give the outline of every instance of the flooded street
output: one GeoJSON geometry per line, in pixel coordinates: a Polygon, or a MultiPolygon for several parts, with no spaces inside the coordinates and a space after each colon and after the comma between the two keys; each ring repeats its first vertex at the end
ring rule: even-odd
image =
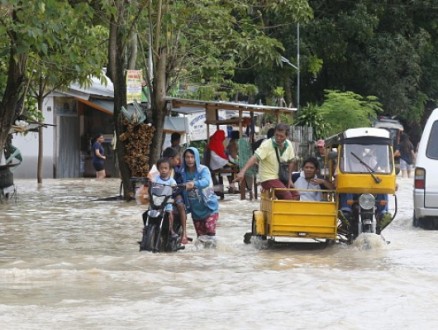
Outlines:
{"type": "MultiPolygon", "coordinates": [[[[228,195],[220,204],[217,250],[203,249],[191,244],[178,253],[158,254],[138,251],[137,241],[141,238],[143,206],[121,201],[98,201],[118,194],[120,180],[108,179],[102,182],[91,179],[63,180],[45,180],[40,188],[34,180],[16,180],[18,200],[0,204],[0,324],[1,330],[18,329],[169,329],[179,328],[214,329],[416,329],[435,328],[438,324],[438,315],[434,309],[438,304],[438,232],[412,227],[412,179],[399,179],[398,214],[394,221],[383,233],[389,245],[381,244],[380,240],[373,241],[372,249],[362,249],[360,242],[354,246],[337,245],[322,249],[305,249],[285,244],[265,251],[243,243],[243,234],[249,230],[253,210],[258,208],[258,201],[240,201],[237,196],[228,195]]],[[[189,235],[194,236],[194,230],[190,220],[188,228],[189,235]]]]}

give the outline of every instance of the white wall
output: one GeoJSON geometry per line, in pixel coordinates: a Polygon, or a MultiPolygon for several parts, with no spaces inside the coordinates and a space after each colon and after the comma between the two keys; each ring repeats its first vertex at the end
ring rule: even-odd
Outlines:
{"type": "MultiPolygon", "coordinates": [[[[13,169],[14,178],[37,178],[38,140],[38,132],[28,132],[26,135],[22,134],[14,134],[12,144],[20,150],[23,160],[21,164],[13,169]]],[[[53,168],[55,156],[55,126],[48,126],[43,129],[43,178],[53,178],[53,168]]],[[[51,96],[46,98],[43,107],[44,123],[53,125],[55,116],[54,112],[53,97],[51,96]]]]}

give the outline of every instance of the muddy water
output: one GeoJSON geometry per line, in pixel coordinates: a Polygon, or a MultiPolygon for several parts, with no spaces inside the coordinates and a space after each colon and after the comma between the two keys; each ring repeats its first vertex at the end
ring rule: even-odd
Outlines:
{"type": "MultiPolygon", "coordinates": [[[[398,198],[399,208],[396,218],[383,234],[391,244],[387,245],[374,237],[358,240],[354,246],[337,245],[323,249],[313,245],[305,246],[280,245],[268,250],[261,250],[242,242],[243,234],[250,229],[251,211],[258,208],[258,202],[242,201],[236,196],[228,196],[221,202],[217,250],[207,250],[190,243],[184,251],[171,254],[155,254],[138,251],[137,241],[141,235],[141,214],[145,207],[122,201],[103,201],[98,199],[117,195],[120,182],[114,178],[99,182],[92,179],[73,180],[45,180],[41,188],[32,180],[16,180],[18,199],[0,205],[0,329],[150,329],[169,329],[194,327],[200,329],[305,329],[313,328],[338,329],[414,329],[435,328],[438,324],[438,316],[433,307],[438,305],[438,233],[412,227],[412,181],[400,178],[398,198]]],[[[193,226],[189,224],[189,234],[194,235],[193,226]]]]}

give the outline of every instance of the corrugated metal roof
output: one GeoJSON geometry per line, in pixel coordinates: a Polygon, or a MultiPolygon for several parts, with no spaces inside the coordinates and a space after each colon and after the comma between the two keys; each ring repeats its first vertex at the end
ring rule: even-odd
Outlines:
{"type": "Polygon", "coordinates": [[[114,88],[112,83],[108,78],[106,84],[102,84],[98,78],[93,77],[91,86],[87,87],[83,87],[77,83],[70,84],[69,91],[77,94],[77,97],[86,97],[87,94],[89,98],[91,96],[105,98],[109,98],[114,99],[114,88]]]}
{"type": "Polygon", "coordinates": [[[285,113],[292,113],[298,110],[296,108],[269,106],[264,105],[233,102],[212,101],[194,100],[170,97],[167,97],[166,100],[170,106],[170,111],[186,114],[196,113],[199,112],[213,110],[225,110],[238,111],[242,110],[243,112],[270,113],[280,112],[285,113]]]}

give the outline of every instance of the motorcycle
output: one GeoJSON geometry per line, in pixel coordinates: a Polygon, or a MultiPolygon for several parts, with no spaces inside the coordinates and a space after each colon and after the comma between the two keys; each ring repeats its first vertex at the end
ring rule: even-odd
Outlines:
{"type": "Polygon", "coordinates": [[[143,220],[143,232],[141,241],[139,243],[140,247],[140,251],[165,252],[173,252],[186,248],[181,244],[182,228],[179,216],[174,211],[173,231],[178,234],[178,238],[173,238],[170,233],[168,212],[165,212],[166,205],[173,202],[176,195],[181,192],[185,185],[170,186],[152,182],[149,182],[149,205],[148,210],[144,212],[142,216],[143,220]]]}
{"type": "Polygon", "coordinates": [[[16,197],[16,190],[13,179],[13,174],[10,170],[8,165],[0,165],[0,202],[16,197]]]}

